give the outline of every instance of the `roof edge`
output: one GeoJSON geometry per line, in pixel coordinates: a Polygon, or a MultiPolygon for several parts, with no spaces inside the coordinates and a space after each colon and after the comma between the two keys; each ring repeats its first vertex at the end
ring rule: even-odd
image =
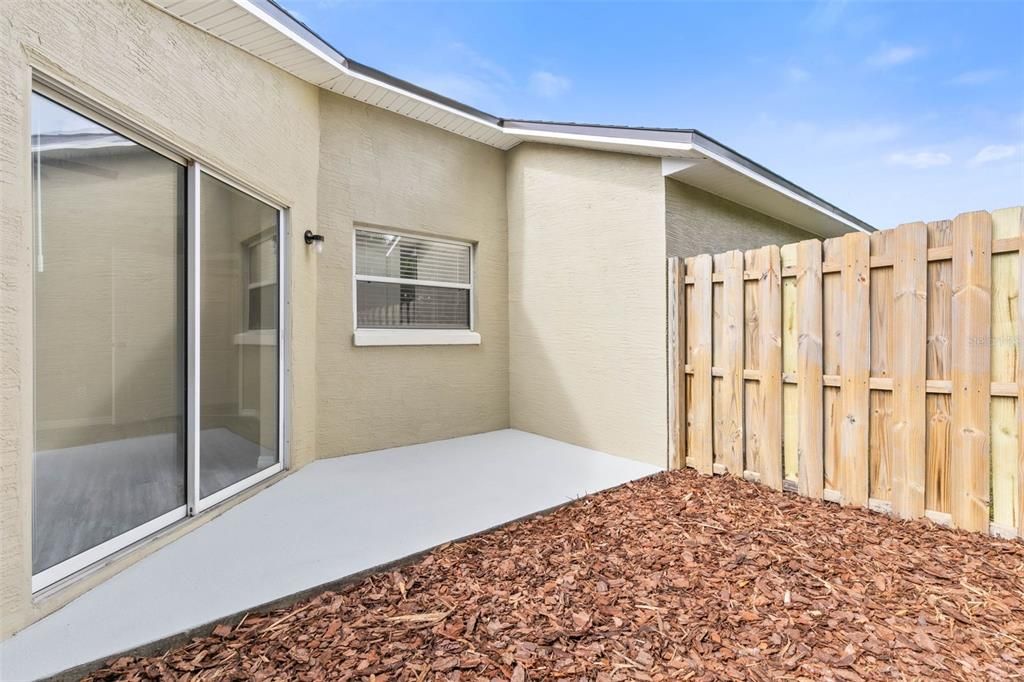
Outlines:
{"type": "Polygon", "coordinates": [[[691,128],[636,127],[602,124],[542,121],[499,117],[428,89],[348,58],[302,21],[296,18],[276,0],[246,0],[246,4],[251,4],[330,57],[352,74],[381,83],[387,86],[476,120],[518,140],[521,135],[539,134],[556,140],[560,135],[602,138],[602,142],[623,146],[626,152],[630,146],[651,146],[668,150],[693,149],[727,161],[745,171],[796,196],[805,203],[861,231],[874,232],[876,228],[710,136],[691,128]]]}
{"type": "Polygon", "coordinates": [[[696,129],[615,126],[604,124],[591,124],[507,119],[502,121],[503,128],[512,131],[597,137],[609,142],[619,142],[626,144],[659,143],[667,147],[680,149],[689,147],[696,151],[726,160],[765,180],[790,192],[822,211],[833,215],[856,229],[867,232],[874,232],[878,229],[730,147],[696,129]]]}

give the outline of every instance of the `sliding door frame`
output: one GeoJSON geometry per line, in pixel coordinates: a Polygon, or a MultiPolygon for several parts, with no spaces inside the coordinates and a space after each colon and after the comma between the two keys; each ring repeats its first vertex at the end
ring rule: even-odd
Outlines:
{"type": "MultiPolygon", "coordinates": [[[[56,590],[139,545],[152,541],[163,530],[216,505],[286,469],[289,465],[290,427],[287,408],[290,397],[287,380],[290,376],[288,340],[291,318],[289,223],[289,208],[271,197],[206,165],[176,145],[149,134],[122,116],[100,105],[46,74],[34,70],[31,90],[185,167],[186,259],[186,414],[185,503],[178,507],[31,576],[31,591],[35,595],[56,590]],[[278,323],[277,328],[277,463],[204,498],[200,496],[200,469],[201,463],[199,410],[201,391],[200,374],[201,210],[200,179],[204,173],[268,205],[277,212],[278,323]]],[[[33,252],[33,264],[38,256],[33,252]]]]}
{"type": "Polygon", "coordinates": [[[199,161],[192,161],[188,167],[189,225],[189,291],[188,334],[189,351],[187,420],[189,424],[188,437],[188,466],[187,493],[189,515],[194,516],[280,472],[285,468],[286,439],[285,434],[285,388],[286,298],[286,221],[287,209],[271,199],[254,192],[225,176],[205,167],[199,161]],[[201,461],[200,427],[201,383],[201,270],[200,264],[202,227],[201,220],[201,178],[204,174],[222,182],[272,208],[276,213],[278,305],[277,340],[277,462],[205,497],[201,495],[200,483],[201,461]]]}

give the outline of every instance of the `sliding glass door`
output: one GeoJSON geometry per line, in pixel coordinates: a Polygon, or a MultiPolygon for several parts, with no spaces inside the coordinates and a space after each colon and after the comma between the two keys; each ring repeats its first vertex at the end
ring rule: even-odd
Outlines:
{"type": "Polygon", "coordinates": [[[198,512],[281,469],[281,255],[282,211],[202,170],[199,165],[148,144],[113,124],[99,123],[59,98],[35,93],[32,99],[32,142],[34,261],[34,440],[32,526],[33,590],[48,586],[190,514],[198,512]]]}
{"type": "Polygon", "coordinates": [[[54,567],[79,568],[106,554],[105,543],[154,522],[158,527],[185,515],[184,270],[184,207],[185,167],[45,98],[34,95],[32,137],[36,247],[34,284],[35,432],[33,511],[33,574],[60,578],[54,567]]]}
{"type": "Polygon", "coordinates": [[[278,464],[278,337],[280,310],[278,239],[280,215],[273,207],[205,173],[200,178],[199,262],[200,266],[199,439],[199,507],[208,506],[210,499],[221,499],[225,490],[234,490],[237,485],[278,464]]]}

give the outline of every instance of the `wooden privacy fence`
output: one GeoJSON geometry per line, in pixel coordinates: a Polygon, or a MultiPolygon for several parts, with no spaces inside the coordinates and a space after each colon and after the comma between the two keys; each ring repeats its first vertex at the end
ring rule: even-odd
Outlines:
{"type": "Polygon", "coordinates": [[[690,466],[705,474],[732,473],[777,489],[792,489],[805,496],[870,507],[906,518],[926,517],[956,527],[1024,538],[1024,378],[1022,230],[1024,212],[1019,208],[961,214],[951,221],[909,224],[872,234],[854,233],[832,239],[669,260],[670,449],[673,467],[690,466]]]}

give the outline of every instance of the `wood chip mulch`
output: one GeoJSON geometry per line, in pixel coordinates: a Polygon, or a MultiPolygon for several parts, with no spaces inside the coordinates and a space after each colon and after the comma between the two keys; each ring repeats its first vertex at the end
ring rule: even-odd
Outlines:
{"type": "Polygon", "coordinates": [[[704,478],[691,471],[669,472],[578,501],[553,513],[441,548],[416,563],[273,612],[248,614],[239,625],[222,624],[212,634],[156,657],[121,657],[84,679],[295,680],[615,680],[802,679],[806,680],[1011,679],[1024,677],[1024,543],[943,529],[924,521],[901,522],[876,514],[776,492],[729,477],[704,478]]]}

